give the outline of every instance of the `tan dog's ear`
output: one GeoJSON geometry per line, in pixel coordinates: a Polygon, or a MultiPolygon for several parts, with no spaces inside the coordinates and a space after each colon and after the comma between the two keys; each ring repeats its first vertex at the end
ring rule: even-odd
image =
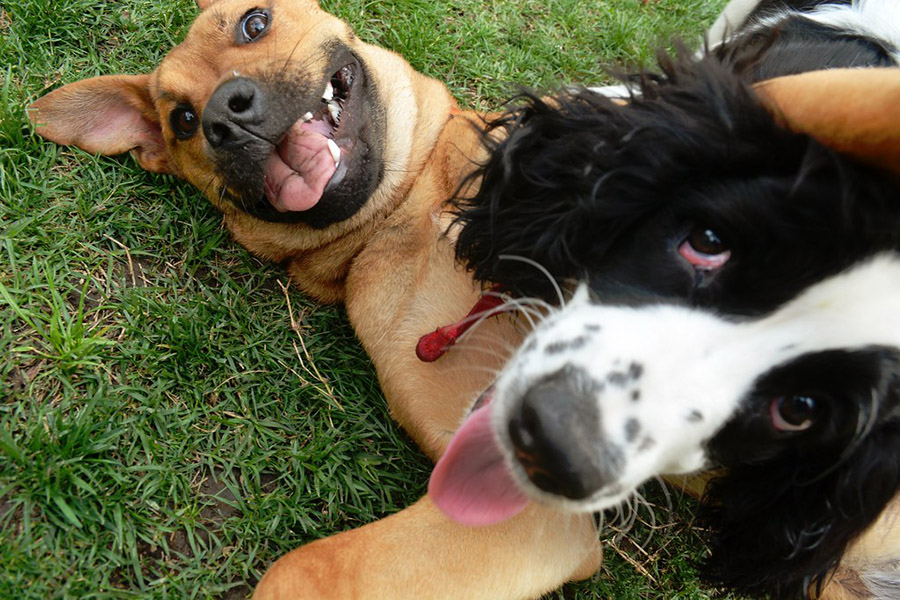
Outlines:
{"type": "Polygon", "coordinates": [[[66,85],[40,98],[30,106],[30,116],[37,134],[58,144],[73,145],[93,153],[113,155],[131,151],[142,167],[153,172],[171,172],[157,114],[148,91],[149,76],[112,75],[92,78],[66,85]]]}
{"type": "Polygon", "coordinates": [[[888,169],[900,176],[900,119],[897,112],[900,105],[900,68],[870,68],[866,69],[838,69],[812,72],[777,78],[756,85],[756,89],[763,102],[788,129],[807,134],[829,147],[869,164],[888,169]]]}
{"type": "Polygon", "coordinates": [[[198,7],[199,7],[201,11],[202,11],[206,9],[216,1],[217,0],[197,0],[198,7]]]}

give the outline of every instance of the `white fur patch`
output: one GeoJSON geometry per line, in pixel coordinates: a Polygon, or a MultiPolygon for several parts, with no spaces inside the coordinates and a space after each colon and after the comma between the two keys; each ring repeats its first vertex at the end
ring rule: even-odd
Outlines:
{"type": "Polygon", "coordinates": [[[637,91],[635,87],[624,84],[614,85],[591,87],[587,88],[593,92],[612,99],[627,99],[631,97],[631,95],[637,91]]]}
{"type": "Polygon", "coordinates": [[[712,26],[707,34],[707,42],[709,46],[714,48],[722,43],[732,36],[744,24],[751,13],[757,6],[760,0],[731,0],[724,9],[712,26]]]}

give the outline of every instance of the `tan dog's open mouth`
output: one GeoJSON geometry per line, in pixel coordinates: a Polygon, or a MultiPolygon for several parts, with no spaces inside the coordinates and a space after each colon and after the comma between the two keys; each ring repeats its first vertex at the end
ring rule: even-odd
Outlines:
{"type": "Polygon", "coordinates": [[[357,144],[359,124],[355,122],[353,106],[354,92],[361,84],[362,72],[355,61],[341,67],[329,79],[322,94],[321,105],[315,112],[307,112],[291,126],[266,162],[264,176],[264,188],[266,197],[273,207],[280,212],[305,211],[316,205],[326,191],[340,184],[347,172],[347,164],[357,144]]]}

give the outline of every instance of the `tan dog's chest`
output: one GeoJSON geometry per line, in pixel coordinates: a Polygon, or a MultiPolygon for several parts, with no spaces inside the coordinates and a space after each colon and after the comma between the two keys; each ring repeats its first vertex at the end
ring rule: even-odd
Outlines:
{"type": "Polygon", "coordinates": [[[346,281],[346,304],[349,317],[359,338],[376,367],[384,393],[390,399],[407,399],[403,402],[391,402],[392,415],[407,429],[431,458],[436,459],[460,423],[469,404],[486,388],[523,336],[526,328],[507,315],[484,319],[450,352],[435,363],[423,363],[416,357],[415,348],[420,337],[436,328],[459,320],[481,295],[481,289],[455,260],[451,226],[453,216],[445,211],[445,201],[456,191],[447,184],[459,181],[478,150],[476,136],[468,121],[451,124],[405,203],[388,219],[352,263],[346,281]],[[425,422],[413,414],[428,415],[425,422]],[[473,145],[469,153],[462,151],[467,145],[473,145]],[[414,410],[407,402],[416,402],[414,410]]]}

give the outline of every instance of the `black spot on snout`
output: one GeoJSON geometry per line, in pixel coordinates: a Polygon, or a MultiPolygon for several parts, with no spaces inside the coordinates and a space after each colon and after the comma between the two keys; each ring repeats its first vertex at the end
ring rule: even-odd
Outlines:
{"type": "Polygon", "coordinates": [[[641,424],[637,419],[633,418],[629,418],[626,422],[625,427],[625,433],[626,441],[630,443],[634,441],[641,430],[641,424]]]}
{"type": "Polygon", "coordinates": [[[704,417],[702,413],[699,410],[693,409],[688,413],[687,421],[693,423],[697,423],[703,421],[704,417]]]}
{"type": "Polygon", "coordinates": [[[629,366],[628,373],[631,380],[637,381],[642,377],[644,368],[642,364],[635,362],[631,362],[629,366]]]}
{"type": "Polygon", "coordinates": [[[570,340],[564,340],[553,342],[547,345],[544,350],[546,354],[551,355],[559,354],[568,351],[575,351],[585,346],[589,340],[588,336],[580,335],[570,340]]]}
{"type": "MultiPolygon", "coordinates": [[[[642,377],[644,369],[642,364],[632,361],[626,371],[618,370],[610,371],[606,376],[606,380],[613,386],[623,387],[630,382],[636,382],[642,377]]],[[[614,365],[618,363],[620,361],[615,361],[614,365]]]]}
{"type": "Polygon", "coordinates": [[[549,355],[553,355],[561,353],[565,351],[568,347],[568,343],[564,341],[556,341],[558,342],[553,342],[547,345],[544,349],[545,354],[549,355]]]}
{"type": "Polygon", "coordinates": [[[612,371],[607,374],[606,379],[611,385],[619,387],[626,385],[629,379],[626,373],[619,371],[612,371]]]}

